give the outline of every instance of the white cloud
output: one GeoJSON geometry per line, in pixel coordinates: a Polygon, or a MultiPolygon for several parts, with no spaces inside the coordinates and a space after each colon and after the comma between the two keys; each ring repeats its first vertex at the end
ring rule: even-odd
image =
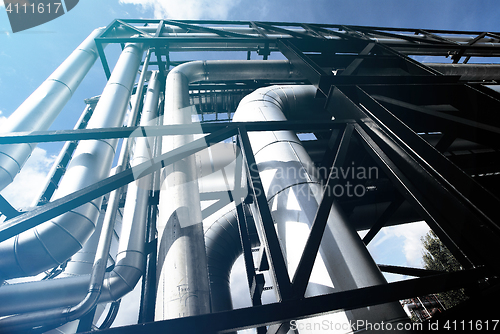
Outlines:
{"type": "Polygon", "coordinates": [[[422,243],[420,239],[430,230],[428,226],[424,221],[413,223],[400,225],[384,228],[379,232],[383,235],[377,240],[374,246],[384,247],[383,243],[391,243],[391,239],[396,238],[402,239],[403,246],[402,250],[406,260],[406,263],[401,263],[396,265],[405,265],[413,267],[422,267],[422,243]]]}
{"type": "MultiPolygon", "coordinates": [[[[8,118],[2,115],[3,113],[1,109],[0,112],[0,130],[5,122],[6,122],[7,119],[8,118]]],[[[1,78],[0,81],[1,83],[1,78]]]]}
{"type": "Polygon", "coordinates": [[[56,157],[47,155],[47,151],[41,148],[36,147],[20,172],[11,184],[1,191],[1,195],[5,197],[16,209],[30,206],[35,197],[40,193],[41,187],[45,184],[44,180],[56,157]]]}
{"type": "Polygon", "coordinates": [[[208,19],[223,20],[228,18],[230,12],[241,0],[220,0],[216,1],[204,0],[185,0],[181,1],[171,0],[119,0],[119,4],[132,4],[141,6],[143,10],[153,10],[155,18],[174,19],[172,20],[185,19],[208,19]]]}

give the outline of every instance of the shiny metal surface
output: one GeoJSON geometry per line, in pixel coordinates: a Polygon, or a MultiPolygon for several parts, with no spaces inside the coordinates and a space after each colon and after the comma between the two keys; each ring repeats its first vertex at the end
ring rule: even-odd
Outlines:
{"type": "MultiPolygon", "coordinates": [[[[54,72],[24,101],[4,123],[0,131],[2,133],[13,132],[47,130],[53,122],[79,85],[98,57],[96,46],[94,40],[104,29],[98,28],[92,32],[54,72]]],[[[0,190],[4,188],[11,183],[30,155],[36,144],[17,144],[15,145],[0,145],[0,190]]]]}
{"type": "MultiPolygon", "coordinates": [[[[161,237],[158,253],[157,280],[157,298],[155,318],[159,320],[202,314],[210,312],[208,283],[200,201],[195,160],[194,156],[190,156],[165,168],[162,172],[162,182],[160,195],[159,216],[157,223],[158,233],[161,237]]],[[[191,109],[189,105],[188,75],[184,74],[181,69],[176,68],[168,74],[165,91],[165,109],[163,121],[164,125],[192,123],[191,116],[191,109]]],[[[163,137],[162,151],[167,152],[188,143],[194,139],[192,134],[163,137]]],[[[189,65],[183,68],[190,69],[189,65]]]]}
{"type": "MultiPolygon", "coordinates": [[[[105,275],[101,293],[98,302],[103,303],[119,299],[134,288],[142,274],[145,259],[144,248],[144,243],[146,220],[146,211],[151,185],[151,176],[147,176],[129,185],[127,195],[116,263],[113,271],[105,275]]],[[[0,290],[0,300],[12,300],[10,306],[4,303],[0,304],[0,315],[6,315],[52,309],[75,304],[82,300],[86,294],[90,278],[88,274],[49,280],[3,286],[0,290]]],[[[141,120],[141,125],[148,124],[157,117],[157,111],[159,84],[154,74],[150,82],[141,120]]],[[[152,139],[140,138],[136,144],[134,156],[130,163],[136,165],[144,161],[148,148],[145,141],[152,139]]],[[[0,329],[3,324],[0,320],[0,329]]]]}
{"type": "MultiPolygon", "coordinates": [[[[155,316],[158,320],[205,313],[210,311],[209,290],[206,267],[206,260],[199,192],[196,165],[193,155],[168,167],[163,172],[163,182],[160,197],[160,217],[158,221],[158,227],[160,238],[158,253],[158,293],[155,316]]],[[[189,102],[189,83],[206,80],[214,81],[225,80],[235,77],[241,80],[264,79],[286,80],[301,77],[298,73],[294,72],[288,61],[196,61],[177,66],[168,75],[166,83],[164,124],[190,124],[192,111],[189,102]]],[[[162,145],[163,153],[193,140],[193,135],[165,136],[162,145]]]]}
{"type": "MultiPolygon", "coordinates": [[[[282,247],[288,262],[289,274],[292,278],[300,258],[301,250],[307,239],[308,231],[313,222],[323,190],[314,173],[314,165],[294,133],[285,131],[273,131],[266,134],[259,132],[250,132],[249,136],[257,165],[282,247]]],[[[321,258],[335,288],[341,290],[348,290],[375,285],[385,284],[386,281],[356,232],[349,224],[342,211],[334,201],[320,247],[321,258]]],[[[302,113],[315,112],[307,107],[312,104],[315,94],[315,88],[300,86],[277,86],[259,89],[242,100],[232,121],[276,121],[285,119],[284,113],[293,113],[296,106],[303,106],[302,113]],[[289,98],[293,103],[287,103],[289,98]]],[[[391,321],[404,318],[404,312],[398,303],[354,310],[345,314],[350,319],[365,319],[369,321],[391,321]]],[[[315,285],[313,290],[305,293],[324,294],[330,292],[326,286],[315,285]]],[[[311,278],[312,283],[320,268],[317,260],[311,278]]]]}
{"type": "MultiPolygon", "coordinates": [[[[90,236],[94,229],[101,202],[100,198],[79,207],[37,227],[27,231],[0,244],[0,279],[5,279],[35,275],[43,271],[56,266],[78,251],[90,236]]],[[[105,88],[93,115],[88,124],[87,128],[113,127],[122,126],[127,104],[141,59],[142,49],[134,45],[127,45],[124,50],[116,66],[121,71],[127,67],[128,74],[118,73],[115,77],[114,72],[105,88]]],[[[79,144],[57,191],[54,195],[54,200],[96,182],[108,175],[115,152],[116,140],[94,140],[83,141],[79,144]]]]}

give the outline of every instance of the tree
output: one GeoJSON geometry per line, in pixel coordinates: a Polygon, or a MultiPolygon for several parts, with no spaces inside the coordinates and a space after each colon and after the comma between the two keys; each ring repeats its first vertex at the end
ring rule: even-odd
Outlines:
{"type": "MultiPolygon", "coordinates": [[[[452,272],[464,269],[463,268],[449,250],[439,239],[435,233],[431,230],[423,237],[421,239],[424,249],[423,256],[424,267],[429,270],[452,272]]],[[[458,290],[453,290],[437,294],[439,299],[446,309],[457,305],[467,299],[467,297],[462,288],[458,290]]]]}

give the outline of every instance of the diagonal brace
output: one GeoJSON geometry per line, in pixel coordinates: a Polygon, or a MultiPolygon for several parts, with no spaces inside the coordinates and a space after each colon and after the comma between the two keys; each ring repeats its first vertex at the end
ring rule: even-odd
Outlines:
{"type": "Polygon", "coordinates": [[[58,199],[43,206],[37,207],[30,211],[9,220],[0,226],[0,243],[16,235],[70,210],[82,205],[88,202],[135,180],[143,177],[153,172],[195,153],[236,134],[236,129],[233,127],[228,127],[224,129],[205,136],[150,160],[116,174],[68,195],[58,199]]]}
{"type": "Polygon", "coordinates": [[[337,181],[333,174],[336,169],[344,164],[353,130],[353,126],[348,124],[345,129],[343,135],[338,138],[338,149],[330,171],[329,177],[323,193],[323,197],[317,211],[302,255],[298,266],[293,278],[292,283],[293,292],[295,298],[303,298],[311,273],[320,245],[324,230],[326,226],[329,213],[334,201],[333,186],[337,181]]]}

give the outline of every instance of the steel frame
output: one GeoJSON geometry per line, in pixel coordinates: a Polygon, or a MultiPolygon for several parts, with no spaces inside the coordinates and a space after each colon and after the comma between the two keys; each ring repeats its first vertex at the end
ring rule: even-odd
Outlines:
{"type": "MultiPolygon", "coordinates": [[[[259,209],[255,220],[272,274],[274,288],[279,298],[277,303],[261,306],[262,278],[254,270],[242,198],[236,198],[239,225],[253,307],[224,312],[150,323],[152,314],[142,313],[143,324],[104,330],[103,333],[148,333],[156,330],[168,333],[214,333],[254,327],[269,333],[286,332],[288,320],[306,318],[322,313],[346,310],[457,288],[479,288],[479,281],[491,288],[496,286],[500,267],[497,251],[500,240],[499,191],[487,189],[443,154],[458,136],[497,150],[500,137],[500,125],[488,112],[500,108],[500,95],[476,83],[463,82],[460,77],[443,75],[410,57],[415,55],[450,56],[455,64],[464,56],[466,64],[474,56],[500,57],[500,48],[477,44],[485,38],[500,43],[500,33],[452,31],[273,22],[223,21],[115,20],[95,39],[105,75],[109,78],[110,70],[102,44],[137,42],[147,44],[157,57],[150,65],[158,66],[162,82],[171,65],[170,53],[181,51],[232,51],[255,52],[266,59],[273,52],[281,52],[319,91],[318,98],[326,98],[325,108],[335,119],[330,122],[298,121],[247,123],[208,123],[197,126],[163,126],[68,130],[4,134],[0,135],[0,144],[63,141],[169,135],[180,133],[209,133],[205,137],[110,177],[72,194],[21,213],[0,196],[0,211],[9,218],[0,225],[0,242],[133,181],[137,175],[143,176],[234,135],[245,159],[240,173],[247,173],[253,202],[259,209]],[[325,134],[330,141],[322,163],[334,167],[342,166],[352,143],[364,148],[365,154],[381,168],[396,190],[395,199],[364,239],[366,245],[404,201],[410,202],[462,264],[465,270],[455,273],[439,273],[411,268],[380,266],[380,270],[420,276],[416,279],[304,299],[304,294],[333,199],[326,190],[320,205],[296,274],[290,281],[259,175],[252,166],[255,162],[247,132],[285,129],[325,134]],[[435,148],[416,133],[417,131],[441,130],[444,136],[435,148]],[[193,36],[166,37],[162,34],[175,28],[193,36]],[[459,114],[436,110],[432,106],[445,104],[457,109],[459,114]],[[223,30],[230,27],[246,28],[245,32],[223,30]],[[154,33],[144,29],[148,25],[156,26],[154,33]]],[[[334,180],[329,176],[326,187],[332,187],[334,180]]],[[[498,172],[500,167],[493,164],[491,172],[498,172]]]]}

